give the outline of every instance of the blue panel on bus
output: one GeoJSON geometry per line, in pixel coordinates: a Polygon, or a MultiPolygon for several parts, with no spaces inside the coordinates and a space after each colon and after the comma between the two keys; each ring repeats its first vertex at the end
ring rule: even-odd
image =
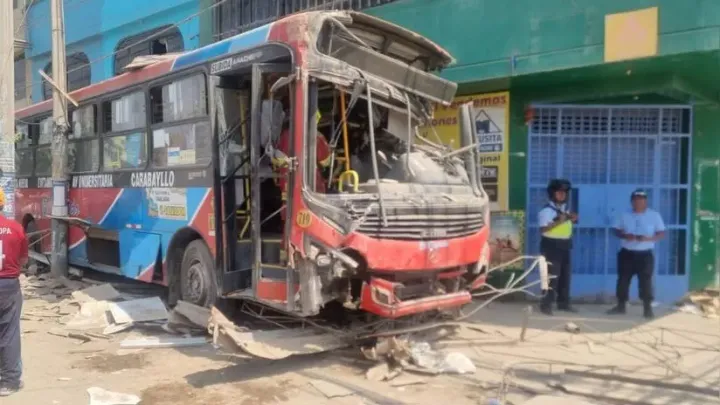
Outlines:
{"type": "Polygon", "coordinates": [[[206,62],[223,56],[228,54],[237,52],[254,47],[266,42],[272,24],[267,24],[236,36],[181,55],[175,60],[172,70],[178,70],[193,65],[206,62]]]}
{"type": "Polygon", "coordinates": [[[161,236],[156,234],[138,231],[129,229],[126,229],[119,232],[120,248],[120,263],[122,263],[122,274],[127,277],[132,278],[137,278],[142,272],[156,261],[160,244],[161,236]]]}

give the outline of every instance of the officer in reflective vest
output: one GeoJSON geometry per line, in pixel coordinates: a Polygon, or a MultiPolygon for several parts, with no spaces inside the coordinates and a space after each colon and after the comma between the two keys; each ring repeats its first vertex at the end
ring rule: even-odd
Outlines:
{"type": "Polygon", "coordinates": [[[577,214],[568,211],[567,203],[571,185],[568,180],[560,179],[552,179],[547,186],[548,202],[538,214],[538,222],[541,233],[541,239],[540,252],[549,261],[550,285],[550,290],[544,292],[540,307],[541,312],[552,316],[552,304],[557,301],[558,310],[575,312],[570,303],[571,256],[573,224],[577,222],[577,214]]]}

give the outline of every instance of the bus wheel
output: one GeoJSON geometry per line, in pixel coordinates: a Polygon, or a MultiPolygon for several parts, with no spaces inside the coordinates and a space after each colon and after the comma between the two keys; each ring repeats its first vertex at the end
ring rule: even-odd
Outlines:
{"type": "Polygon", "coordinates": [[[194,240],[189,244],[185,250],[181,266],[181,299],[196,305],[204,307],[212,307],[217,297],[217,288],[214,273],[213,260],[210,252],[203,240],[194,240]]]}

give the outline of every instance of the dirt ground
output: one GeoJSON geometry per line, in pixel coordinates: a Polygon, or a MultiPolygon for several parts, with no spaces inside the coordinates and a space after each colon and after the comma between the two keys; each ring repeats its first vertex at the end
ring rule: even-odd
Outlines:
{"type": "MultiPolygon", "coordinates": [[[[86,389],[93,387],[140,396],[144,405],[184,405],[207,404],[223,405],[318,404],[488,404],[494,397],[513,404],[521,404],[538,395],[578,395],[590,403],[623,403],[622,398],[630,398],[637,403],[666,404],[717,403],[718,398],[652,387],[620,385],[581,377],[569,378],[566,369],[589,370],[593,366],[605,370],[610,366],[632,371],[634,376],[648,376],[655,381],[685,381],[699,387],[719,388],[720,384],[720,320],[676,312],[669,308],[658,308],[658,320],[644,323],[638,307],[625,317],[610,319],[601,314],[605,307],[582,306],[579,313],[567,318],[531,315],[524,341],[519,341],[527,304],[497,304],[479,312],[468,327],[436,345],[440,350],[461,352],[469,357],[477,367],[477,373],[461,375],[421,376],[422,384],[395,387],[389,382],[374,382],[364,378],[368,365],[353,350],[270,361],[225,353],[209,344],[194,348],[126,350],[119,349],[120,340],[140,332],[130,331],[80,344],[74,339],[48,334],[59,325],[54,318],[27,320],[22,322],[25,390],[1,401],[1,405],[77,405],[90,403],[86,389]],[[352,394],[328,399],[312,385],[319,380],[347,389],[352,394]],[[607,402],[601,399],[614,393],[621,402],[607,402]],[[577,326],[579,333],[567,332],[577,326]]],[[[40,298],[25,301],[24,312],[36,311],[49,305],[40,298]]]]}

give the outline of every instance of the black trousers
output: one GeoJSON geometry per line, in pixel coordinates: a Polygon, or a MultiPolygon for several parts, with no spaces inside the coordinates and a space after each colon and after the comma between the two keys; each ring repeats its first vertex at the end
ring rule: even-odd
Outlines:
{"type": "Polygon", "coordinates": [[[23,299],[19,281],[16,279],[0,279],[0,386],[17,386],[20,382],[22,370],[21,355],[21,338],[20,319],[23,299]]]}
{"type": "Polygon", "coordinates": [[[570,305],[571,265],[571,252],[572,244],[570,239],[564,240],[542,237],[541,242],[540,251],[549,263],[548,270],[551,277],[550,281],[550,290],[546,292],[542,300],[542,305],[549,308],[555,300],[560,307],[570,305]]]}
{"type": "Polygon", "coordinates": [[[638,279],[639,297],[645,302],[650,302],[654,299],[653,294],[653,287],[652,280],[654,268],[654,256],[652,250],[640,251],[633,251],[625,249],[621,249],[618,253],[617,258],[617,263],[618,275],[616,293],[618,301],[623,303],[628,301],[630,284],[633,276],[637,275],[638,279]]]}

